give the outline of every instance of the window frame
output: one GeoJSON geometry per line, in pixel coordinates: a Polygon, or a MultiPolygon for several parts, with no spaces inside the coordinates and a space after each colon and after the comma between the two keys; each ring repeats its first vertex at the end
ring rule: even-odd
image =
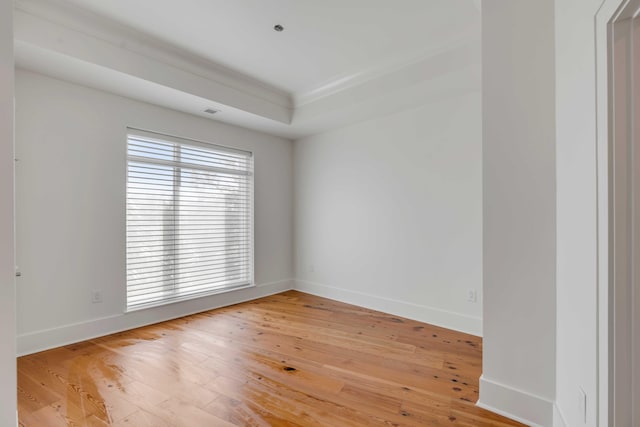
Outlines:
{"type": "MultiPolygon", "coordinates": [[[[125,295],[124,306],[124,313],[129,313],[150,308],[161,307],[177,303],[204,298],[215,295],[256,287],[255,276],[255,169],[255,155],[253,151],[223,145],[190,138],[160,133],[127,126],[125,136],[125,198],[124,202],[125,224],[125,264],[124,291],[125,295]],[[129,218],[128,213],[129,201],[129,167],[130,161],[136,162],[129,154],[129,141],[131,137],[154,142],[184,145],[188,147],[202,148],[219,152],[228,152],[246,155],[249,162],[247,196],[249,225],[246,230],[249,234],[248,243],[248,262],[247,283],[236,286],[207,290],[164,299],[129,306],[129,282],[128,278],[129,262],[129,243],[128,230],[129,218]]],[[[172,186],[173,192],[176,186],[172,186]]]]}

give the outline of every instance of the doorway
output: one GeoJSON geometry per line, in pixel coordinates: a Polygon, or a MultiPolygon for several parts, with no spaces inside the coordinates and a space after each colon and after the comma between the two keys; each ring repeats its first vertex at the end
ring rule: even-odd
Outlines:
{"type": "Polygon", "coordinates": [[[609,158],[609,249],[608,260],[610,269],[609,286],[609,358],[609,419],[610,425],[621,426],[640,425],[640,194],[640,16],[640,0],[626,2],[610,22],[608,48],[609,136],[608,140],[609,158]]]}

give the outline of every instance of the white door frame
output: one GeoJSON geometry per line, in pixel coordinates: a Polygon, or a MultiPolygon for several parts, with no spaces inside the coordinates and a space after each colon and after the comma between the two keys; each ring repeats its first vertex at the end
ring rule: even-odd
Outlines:
{"type": "Polygon", "coordinates": [[[605,0],[596,15],[597,103],[598,269],[598,426],[629,426],[640,421],[637,405],[632,404],[640,397],[640,384],[634,371],[640,367],[636,359],[640,358],[640,340],[634,337],[634,329],[640,326],[640,313],[636,307],[640,307],[637,275],[638,255],[640,251],[640,196],[640,148],[634,149],[640,135],[638,115],[640,108],[640,68],[633,65],[640,60],[640,20],[637,16],[640,6],[640,0],[605,0]]]}

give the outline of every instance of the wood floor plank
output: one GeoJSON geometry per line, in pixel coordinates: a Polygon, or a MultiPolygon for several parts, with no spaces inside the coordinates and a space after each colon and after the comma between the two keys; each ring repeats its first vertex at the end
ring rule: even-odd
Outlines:
{"type": "Polygon", "coordinates": [[[174,427],[174,424],[172,424],[168,421],[159,416],[147,411],[143,410],[139,410],[134,413],[119,421],[114,423],[113,426],[120,427],[138,427],[142,426],[165,427],[174,427]]]}
{"type": "Polygon", "coordinates": [[[211,426],[342,426],[347,427],[370,426],[521,426],[515,422],[475,406],[482,363],[482,340],[477,337],[294,291],[280,294],[22,357],[18,359],[18,401],[19,422],[21,427],[64,426],[206,427],[211,426]]]}
{"type": "Polygon", "coordinates": [[[20,404],[23,410],[30,412],[34,412],[47,406],[56,401],[60,400],[60,395],[54,392],[26,375],[22,372],[18,372],[18,392],[20,404]]]}

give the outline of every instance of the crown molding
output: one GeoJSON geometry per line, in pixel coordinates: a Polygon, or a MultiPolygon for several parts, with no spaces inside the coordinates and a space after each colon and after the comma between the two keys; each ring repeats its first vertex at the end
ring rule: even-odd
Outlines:
{"type": "Polygon", "coordinates": [[[290,112],[279,120],[269,118],[265,115],[251,114],[244,109],[235,107],[215,101],[181,90],[109,68],[68,56],[31,44],[15,40],[16,64],[19,70],[31,71],[64,81],[128,98],[207,119],[290,139],[297,137],[290,125],[290,112]],[[219,109],[219,113],[212,116],[203,112],[207,108],[219,109]]]}
{"type": "Polygon", "coordinates": [[[335,114],[349,107],[360,109],[363,103],[369,103],[375,100],[376,110],[389,111],[394,100],[400,93],[402,98],[395,101],[402,104],[413,98],[418,103],[425,101],[436,92],[444,91],[455,94],[460,89],[464,91],[480,90],[480,47],[473,43],[461,43],[454,48],[441,50],[436,54],[430,55],[412,63],[381,71],[377,75],[350,81],[338,90],[331,90],[302,105],[297,105],[293,112],[292,124],[302,124],[315,120],[319,117],[335,114]]]}
{"type": "Polygon", "coordinates": [[[15,10],[22,12],[112,45],[124,50],[153,59],[223,85],[281,107],[292,108],[292,98],[288,92],[213,62],[135,30],[93,13],[59,0],[15,0],[15,10]]]}
{"type": "Polygon", "coordinates": [[[70,7],[61,0],[16,0],[15,19],[15,49],[17,66],[63,80],[198,116],[291,139],[296,139],[449,97],[478,91],[480,86],[480,57],[479,24],[470,26],[466,33],[439,49],[391,60],[372,68],[337,78],[305,93],[293,95],[227,69],[137,32],[75,7],[70,7]],[[203,114],[206,107],[221,110],[214,116],[203,114]]]}
{"type": "MultiPolygon", "coordinates": [[[[225,106],[224,110],[234,109],[243,111],[248,115],[260,117],[285,124],[291,124],[292,108],[281,104],[290,104],[289,99],[274,99],[256,95],[251,87],[239,89],[217,79],[208,78],[158,59],[150,55],[142,54],[105,40],[17,9],[14,13],[15,30],[14,39],[17,65],[65,80],[69,80],[105,90],[124,74],[138,81],[146,81],[194,96],[204,100],[206,104],[195,107],[203,110],[216,105],[225,106]],[[79,64],[91,74],[78,80],[77,75],[73,70],[79,64]],[[67,70],[69,76],[54,73],[54,70],[62,71],[67,70]],[[113,78],[104,76],[107,70],[112,73],[113,78]]],[[[135,98],[139,95],[137,90],[132,90],[128,96],[135,98]]],[[[117,87],[110,90],[117,92],[117,87]]]]}
{"type": "Polygon", "coordinates": [[[314,88],[292,94],[293,105],[295,109],[353,88],[397,73],[405,69],[427,62],[448,52],[462,49],[468,46],[481,43],[475,36],[479,33],[479,28],[470,28],[462,36],[451,40],[443,46],[423,52],[399,58],[394,58],[369,68],[337,76],[314,88]]]}
{"type": "Polygon", "coordinates": [[[441,47],[393,59],[366,69],[339,75],[315,87],[302,91],[291,93],[188,52],[91,12],[59,0],[15,0],[15,9],[27,13],[142,55],[144,55],[252,95],[285,108],[296,108],[395,72],[402,69],[427,60],[448,51],[474,42],[474,37],[480,32],[475,28],[470,28],[461,37],[451,40],[441,47]]]}

